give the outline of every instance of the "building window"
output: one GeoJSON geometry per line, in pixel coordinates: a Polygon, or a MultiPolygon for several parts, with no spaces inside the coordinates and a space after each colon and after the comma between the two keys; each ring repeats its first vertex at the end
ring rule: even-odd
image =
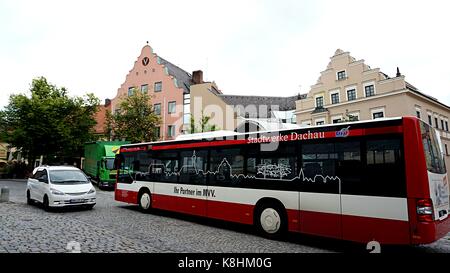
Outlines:
{"type": "Polygon", "coordinates": [[[321,97],[317,97],[316,100],[316,108],[323,108],[324,104],[323,96],[319,96],[321,97]]]}
{"type": "Polygon", "coordinates": [[[158,104],[154,104],[154,113],[157,115],[161,115],[161,105],[159,102],[158,104]]]}
{"type": "Polygon", "coordinates": [[[169,138],[173,138],[175,135],[175,125],[169,125],[168,128],[167,135],[169,138]]]}
{"type": "Polygon", "coordinates": [[[134,92],[134,87],[129,87],[128,90],[128,96],[132,96],[134,92]]]}
{"type": "Polygon", "coordinates": [[[431,127],[432,125],[432,116],[430,115],[428,115],[428,122],[431,127]]]}
{"type": "Polygon", "coordinates": [[[448,121],[445,121],[445,129],[448,133],[449,130],[448,123],[448,121]]]}
{"type": "Polygon", "coordinates": [[[146,94],[148,93],[148,84],[143,84],[145,85],[141,85],[141,93],[146,94]]]}
{"type": "Polygon", "coordinates": [[[309,120],[305,120],[301,122],[301,125],[308,126],[312,125],[311,124],[311,121],[309,120]]]}
{"type": "Polygon", "coordinates": [[[349,121],[359,121],[359,113],[349,113],[348,115],[349,121]]]}
{"type": "Polygon", "coordinates": [[[445,153],[448,157],[449,155],[448,148],[447,144],[443,145],[445,146],[445,153]]]}
{"type": "Polygon", "coordinates": [[[384,113],[382,112],[374,112],[373,115],[373,119],[382,118],[384,117],[384,113]]]}
{"type": "Polygon", "coordinates": [[[160,127],[156,127],[155,130],[155,135],[156,139],[160,139],[161,136],[160,135],[161,131],[160,133],[160,127]]]}
{"type": "Polygon", "coordinates": [[[332,104],[336,104],[339,103],[339,93],[332,93],[331,96],[331,102],[332,104]]]}
{"type": "Polygon", "coordinates": [[[332,120],[333,125],[334,124],[339,123],[341,122],[341,118],[336,118],[332,120]]]}
{"type": "Polygon", "coordinates": [[[356,89],[351,89],[347,90],[347,97],[348,101],[356,100],[357,96],[356,95],[356,89]]]}
{"type": "Polygon", "coordinates": [[[371,111],[372,116],[372,120],[373,119],[383,118],[385,116],[384,109],[385,108],[378,108],[380,109],[375,109],[371,111]]]}
{"type": "Polygon", "coordinates": [[[441,129],[444,130],[445,130],[444,122],[445,121],[441,119],[441,129]]]}
{"type": "Polygon", "coordinates": [[[375,94],[375,92],[374,85],[369,85],[365,86],[365,96],[367,97],[374,96],[375,94]]]}
{"type": "Polygon", "coordinates": [[[174,101],[170,102],[168,104],[168,113],[171,114],[175,113],[176,111],[176,102],[174,101]]]}
{"type": "Polygon", "coordinates": [[[435,128],[439,129],[438,122],[438,118],[436,117],[434,118],[435,122],[435,128]]]}
{"type": "Polygon", "coordinates": [[[324,125],[325,123],[325,119],[324,118],[320,118],[315,120],[315,125],[324,125]]]}
{"type": "Polygon", "coordinates": [[[342,71],[337,72],[337,80],[343,80],[347,78],[346,73],[346,71],[344,70],[342,71]]]}
{"type": "Polygon", "coordinates": [[[416,114],[417,118],[419,118],[420,120],[421,116],[421,112],[418,110],[416,110],[416,114]]]}
{"type": "Polygon", "coordinates": [[[190,124],[191,120],[190,105],[190,94],[184,94],[183,113],[183,123],[186,124],[190,124]]]}
{"type": "Polygon", "coordinates": [[[155,82],[154,85],[154,92],[161,92],[162,90],[162,82],[155,82]]]}
{"type": "Polygon", "coordinates": [[[185,114],[183,116],[183,124],[185,124],[190,125],[191,121],[191,114],[189,113],[185,114]]]}

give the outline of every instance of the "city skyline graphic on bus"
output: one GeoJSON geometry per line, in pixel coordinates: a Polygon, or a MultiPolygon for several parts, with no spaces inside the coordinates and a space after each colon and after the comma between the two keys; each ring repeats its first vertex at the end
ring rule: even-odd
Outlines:
{"type": "MultiPolygon", "coordinates": [[[[180,176],[185,169],[190,171],[198,175],[223,175],[225,179],[229,178],[240,179],[274,180],[285,181],[289,181],[299,180],[305,182],[317,183],[319,181],[323,183],[332,182],[342,182],[338,176],[331,176],[319,174],[316,174],[312,177],[306,176],[303,168],[301,168],[299,174],[289,179],[284,178],[293,172],[289,165],[281,163],[279,164],[258,164],[256,167],[256,175],[234,174],[232,165],[229,163],[227,158],[223,158],[221,162],[217,167],[216,171],[205,171],[202,169],[198,169],[195,163],[197,159],[196,152],[194,151],[189,164],[184,165],[177,171],[166,171],[166,166],[160,163],[154,164],[150,164],[148,168],[148,173],[155,174],[163,174],[168,177],[173,176],[180,176]]],[[[311,163],[312,166],[317,169],[317,163],[311,163]]],[[[145,175],[145,173],[139,172],[135,174],[145,175]]]]}

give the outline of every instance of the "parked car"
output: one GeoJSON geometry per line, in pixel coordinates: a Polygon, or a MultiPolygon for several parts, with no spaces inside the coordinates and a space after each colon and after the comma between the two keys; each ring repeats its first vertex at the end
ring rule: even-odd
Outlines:
{"type": "Polygon", "coordinates": [[[37,201],[37,202],[42,203],[45,210],[55,207],[82,206],[92,209],[96,203],[96,191],[89,178],[78,168],[70,166],[41,166],[34,169],[32,174],[28,180],[27,185],[27,203],[32,204],[37,201]]]}

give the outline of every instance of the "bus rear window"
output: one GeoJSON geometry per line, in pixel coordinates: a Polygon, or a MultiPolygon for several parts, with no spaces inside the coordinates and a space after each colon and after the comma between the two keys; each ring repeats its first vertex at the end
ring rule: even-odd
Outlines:
{"type": "Polygon", "coordinates": [[[421,135],[426,161],[427,168],[429,172],[435,173],[442,174],[446,173],[446,169],[441,148],[439,144],[439,137],[434,129],[427,124],[421,121],[420,123],[421,131],[421,135]]]}

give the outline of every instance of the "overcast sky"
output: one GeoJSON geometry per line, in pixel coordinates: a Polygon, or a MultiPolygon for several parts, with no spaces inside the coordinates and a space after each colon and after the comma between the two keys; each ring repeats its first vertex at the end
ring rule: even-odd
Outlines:
{"type": "Polygon", "coordinates": [[[362,59],[373,68],[379,67],[385,73],[394,77],[397,65],[409,82],[424,92],[450,105],[450,56],[449,51],[450,1],[358,1],[238,0],[214,1],[209,0],[119,1],[70,0],[60,1],[42,0],[36,1],[14,0],[0,0],[0,108],[7,104],[10,93],[28,92],[32,78],[44,75],[51,83],[68,88],[70,95],[80,95],[93,91],[100,99],[113,98],[147,40],[157,54],[189,72],[202,69],[207,80],[215,81],[223,92],[227,94],[288,96],[308,92],[328,63],[337,48],[348,51],[357,59],[362,59]]]}

